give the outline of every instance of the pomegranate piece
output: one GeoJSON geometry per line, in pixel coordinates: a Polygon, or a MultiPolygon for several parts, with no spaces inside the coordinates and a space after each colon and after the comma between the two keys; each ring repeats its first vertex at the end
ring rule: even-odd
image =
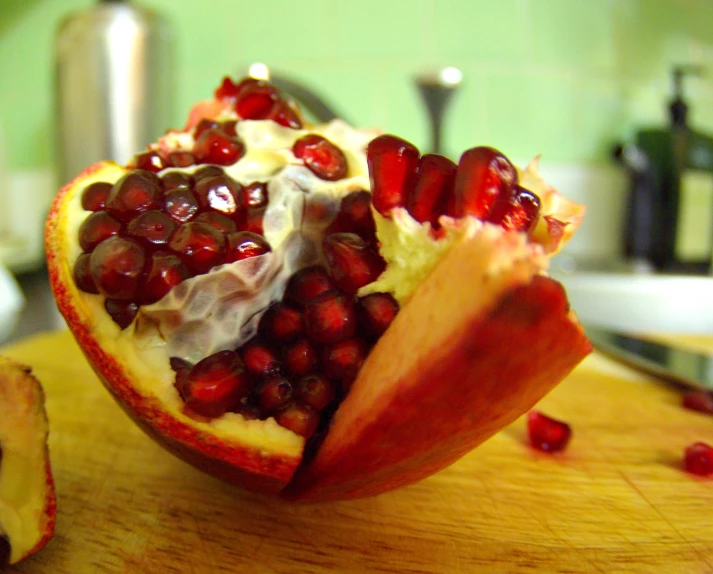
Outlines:
{"type": "Polygon", "coordinates": [[[220,130],[220,123],[216,121],[210,120],[206,118],[200,120],[194,129],[193,135],[194,139],[198,139],[203,133],[210,130],[211,131],[220,130]]]}
{"type": "Polygon", "coordinates": [[[146,259],[144,251],[138,243],[132,240],[114,236],[100,243],[91,254],[89,265],[91,275],[98,291],[109,298],[125,300],[135,300],[138,293],[141,278],[146,259]]]}
{"type": "Polygon", "coordinates": [[[199,214],[195,219],[195,221],[205,223],[213,227],[220,232],[224,234],[232,233],[237,231],[237,225],[234,220],[221,213],[212,211],[208,211],[199,214]]]}
{"type": "Polygon", "coordinates": [[[268,202],[268,192],[266,183],[262,182],[255,182],[243,187],[243,204],[249,208],[265,207],[268,202]]]}
{"type": "Polygon", "coordinates": [[[138,311],[138,306],[135,302],[131,301],[107,298],[105,301],[104,305],[107,312],[118,326],[123,330],[132,323],[138,311]]]}
{"type": "Polygon", "coordinates": [[[188,174],[177,171],[173,171],[164,174],[161,178],[161,185],[165,193],[176,189],[191,189],[194,183],[192,177],[188,174]]]}
{"type": "Polygon", "coordinates": [[[178,187],[166,192],[164,196],[164,211],[173,219],[179,223],[185,223],[194,218],[199,211],[200,207],[197,199],[189,187],[178,187]]]}
{"type": "Polygon", "coordinates": [[[264,215],[266,210],[265,206],[260,208],[252,208],[248,209],[246,219],[244,225],[244,231],[248,231],[262,236],[264,232],[263,225],[264,215]]]}
{"type": "Polygon", "coordinates": [[[194,190],[195,195],[201,208],[213,210],[233,217],[243,212],[245,208],[242,187],[240,184],[225,174],[221,174],[213,177],[200,179],[196,184],[194,190]]]}
{"type": "Polygon", "coordinates": [[[233,98],[237,97],[239,91],[239,87],[233,82],[231,78],[226,76],[223,79],[220,86],[214,91],[215,99],[233,98]]]}
{"type": "Polygon", "coordinates": [[[311,407],[306,405],[301,405],[294,402],[291,402],[274,414],[275,421],[282,426],[291,430],[297,434],[307,438],[313,435],[317,429],[320,421],[319,413],[311,407]]]}
{"type": "Polygon", "coordinates": [[[201,274],[205,273],[215,266],[222,264],[225,256],[225,236],[208,224],[192,221],[178,226],[169,240],[168,247],[175,253],[181,257],[191,271],[196,274],[201,274]]]}
{"type": "Polygon", "coordinates": [[[271,251],[271,247],[264,237],[255,233],[248,231],[240,231],[231,233],[227,237],[227,245],[225,262],[229,263],[265,254],[271,251]]]}
{"type": "Polygon", "coordinates": [[[285,299],[296,306],[301,307],[314,298],[321,294],[334,289],[334,284],[324,268],[320,266],[311,266],[300,270],[291,276],[288,282],[285,293],[285,299]]]}
{"type": "Polygon", "coordinates": [[[352,337],[355,333],[356,327],[355,307],[352,297],[338,291],[332,290],[321,294],[313,298],[306,303],[303,319],[305,334],[316,342],[328,344],[336,343],[352,337]]]}
{"type": "Polygon", "coordinates": [[[705,476],[713,474],[713,447],[703,442],[695,442],[686,448],[684,454],[684,464],[686,471],[696,475],[705,476]]]}
{"type": "Polygon", "coordinates": [[[148,171],[154,172],[158,172],[165,168],[162,158],[156,151],[151,150],[137,155],[135,157],[135,163],[137,168],[148,171]]]}
{"type": "Polygon", "coordinates": [[[149,304],[157,301],[162,298],[175,286],[191,276],[191,273],[181,259],[177,256],[167,252],[157,252],[152,255],[143,290],[143,302],[149,304]]]}
{"type": "Polygon", "coordinates": [[[446,157],[435,154],[426,154],[420,160],[413,190],[408,196],[406,202],[406,208],[413,218],[421,223],[430,222],[434,229],[438,227],[438,217],[445,212],[447,203],[452,196],[457,165],[446,157]]]}
{"type": "Polygon", "coordinates": [[[229,136],[219,129],[212,129],[204,132],[196,139],[193,150],[193,154],[199,163],[207,163],[221,165],[231,165],[238,161],[244,154],[245,150],[243,144],[238,138],[229,136]]]}
{"type": "Polygon", "coordinates": [[[420,155],[418,149],[407,141],[392,135],[382,135],[371,141],[367,148],[367,157],[372,193],[372,200],[374,208],[381,214],[387,217],[392,208],[405,206],[408,194],[412,187],[416,176],[420,155]]]}
{"type": "Polygon", "coordinates": [[[300,337],[283,348],[282,354],[283,364],[286,372],[294,376],[301,376],[306,375],[317,369],[319,365],[319,360],[317,351],[314,345],[305,337],[300,337]]]}
{"type": "Polygon", "coordinates": [[[158,210],[150,210],[142,213],[130,221],[127,227],[127,235],[142,242],[147,246],[153,246],[157,247],[166,245],[169,239],[176,227],[176,223],[167,215],[163,212],[158,210]]]}
{"type": "Polygon", "coordinates": [[[196,159],[193,153],[186,151],[178,151],[170,153],[166,159],[167,166],[172,167],[184,168],[197,164],[196,159]]]}
{"type": "Polygon", "coordinates": [[[286,379],[278,375],[274,375],[267,378],[256,390],[256,396],[258,404],[263,410],[269,413],[287,404],[292,397],[292,384],[286,379]]]}
{"type": "Polygon", "coordinates": [[[303,160],[306,166],[318,177],[324,180],[331,181],[335,181],[346,177],[348,168],[346,159],[342,151],[335,145],[325,138],[317,134],[307,134],[295,142],[292,149],[295,157],[303,160]]]}
{"type": "Polygon", "coordinates": [[[371,340],[376,340],[385,332],[395,317],[399,310],[399,305],[395,298],[389,293],[373,293],[358,299],[356,309],[358,326],[361,333],[371,340]]]}
{"type": "Polygon", "coordinates": [[[273,86],[265,82],[257,80],[246,82],[240,84],[240,90],[235,103],[235,110],[242,119],[254,119],[252,120],[267,119],[275,103],[279,98],[277,91],[273,86]]]}
{"type": "Polygon", "coordinates": [[[246,369],[250,372],[256,375],[265,377],[274,374],[279,371],[281,364],[277,355],[272,348],[257,340],[252,340],[244,345],[239,351],[241,358],[246,369]]]}
{"type": "Polygon", "coordinates": [[[220,175],[225,175],[224,171],[221,167],[215,166],[206,166],[196,170],[193,174],[194,184],[204,179],[211,178],[220,175]]]}
{"type": "Polygon", "coordinates": [[[359,338],[351,338],[326,346],[323,351],[322,356],[322,363],[325,374],[331,379],[339,380],[347,388],[355,378],[365,359],[368,352],[367,345],[359,338]]]}
{"type": "Polygon", "coordinates": [[[83,209],[89,211],[99,211],[105,209],[106,201],[112,188],[112,184],[105,182],[94,182],[83,189],[81,196],[81,204],[83,209]]]}
{"type": "Polygon", "coordinates": [[[527,421],[528,431],[530,443],[533,447],[546,452],[556,452],[564,450],[568,443],[571,437],[571,429],[569,425],[561,421],[554,419],[535,410],[528,412],[527,421]]]}
{"type": "Polygon", "coordinates": [[[267,309],[260,320],[258,327],[258,331],[262,337],[268,341],[279,344],[283,343],[287,343],[293,340],[302,333],[302,315],[299,310],[292,307],[281,302],[277,302],[267,309]]]}
{"type": "Polygon", "coordinates": [[[140,213],[152,209],[160,209],[162,204],[160,180],[156,179],[159,183],[145,175],[151,172],[132,171],[121,178],[114,184],[106,201],[106,207],[109,213],[121,221],[128,221],[140,213]]]}
{"type": "Polygon", "coordinates": [[[682,405],[686,408],[709,414],[713,414],[713,393],[702,391],[690,391],[684,394],[682,405]]]}
{"type": "Polygon", "coordinates": [[[82,223],[79,228],[78,236],[80,245],[85,253],[89,253],[101,242],[120,233],[122,226],[121,222],[110,215],[105,211],[97,211],[88,216],[82,223]]]}
{"type": "Polygon", "coordinates": [[[511,162],[501,153],[493,148],[480,146],[468,150],[462,154],[458,166],[455,180],[452,211],[449,215],[460,217],[471,215],[484,220],[490,213],[499,197],[509,198],[513,187],[517,182],[517,172],[511,162]]]}
{"type": "Polygon", "coordinates": [[[358,234],[367,243],[375,242],[376,236],[375,224],[371,208],[371,194],[363,189],[346,195],[340,202],[340,209],[335,220],[328,229],[328,233],[345,232],[358,234]]]}
{"type": "Polygon", "coordinates": [[[498,224],[507,230],[520,231],[527,233],[531,232],[536,224],[539,216],[540,204],[538,197],[531,192],[519,186],[513,186],[509,195],[503,194],[496,201],[486,219],[487,221],[498,224]]]}
{"type": "Polygon", "coordinates": [[[376,248],[367,244],[361,237],[352,233],[335,233],[326,237],[322,243],[324,254],[326,259],[330,277],[338,288],[348,293],[354,294],[362,287],[376,280],[385,268],[386,264],[376,248]]]}
{"type": "Polygon", "coordinates": [[[73,268],[73,277],[76,284],[79,289],[87,293],[98,294],[98,290],[91,275],[89,263],[90,262],[91,253],[81,253],[78,257],[73,268]]]}
{"type": "Polygon", "coordinates": [[[266,117],[285,127],[296,129],[302,128],[302,122],[297,113],[288,103],[283,100],[278,100],[266,117]]]}
{"type": "Polygon", "coordinates": [[[308,405],[320,412],[329,405],[335,397],[334,389],[332,384],[327,378],[318,373],[314,373],[300,378],[296,385],[295,393],[297,398],[304,404],[308,405]]]}

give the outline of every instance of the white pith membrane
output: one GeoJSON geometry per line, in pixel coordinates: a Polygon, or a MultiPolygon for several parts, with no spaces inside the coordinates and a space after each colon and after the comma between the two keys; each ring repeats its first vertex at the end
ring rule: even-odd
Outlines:
{"type": "MultiPolygon", "coordinates": [[[[82,302],[80,311],[91,333],[109,355],[120,361],[141,395],[159,400],[167,412],[185,424],[200,429],[210,428],[211,434],[224,441],[250,447],[265,455],[301,456],[305,439],[277,424],[274,419],[245,421],[241,415],[229,412],[210,421],[197,421],[183,413],[184,403],[174,386],[175,374],[169,363],[169,357],[180,357],[193,363],[218,351],[237,348],[253,336],[262,311],[281,298],[288,278],[301,268],[319,261],[318,247],[324,231],[338,211],[341,198],[351,192],[370,188],[364,148],[378,132],[355,130],[339,120],[298,130],[285,128],[271,121],[242,120],[237,123],[237,132],[247,151],[243,157],[232,166],[221,166],[225,173],[242,184],[267,180],[269,201],[264,220],[264,234],[273,249],[271,253],[215,268],[208,273],[182,282],[158,302],[141,308],[134,323],[122,331],[104,310],[104,297],[82,292],[70,281],[74,299],[82,302]],[[309,133],[321,134],[340,148],[348,160],[348,177],[335,182],[320,180],[291,153],[294,141],[309,133]]],[[[392,292],[403,307],[418,284],[428,275],[451,246],[479,235],[484,242],[502,244],[503,228],[469,217],[458,220],[442,217],[444,232],[437,241],[429,234],[429,224],[420,225],[403,209],[395,209],[391,220],[374,212],[382,254],[387,262],[387,269],[378,281],[361,289],[359,295],[379,291],[392,292]]],[[[529,260],[533,274],[545,272],[549,256],[543,246],[518,233],[516,239],[506,241],[508,249],[484,249],[483,274],[506,274],[518,261],[529,260]]],[[[68,237],[68,275],[81,251],[78,240],[79,226],[89,213],[80,207],[82,189],[96,181],[116,182],[127,170],[109,162],[73,187],[61,226],[68,237]]],[[[526,170],[536,193],[545,191],[541,215],[550,214],[566,223],[569,235],[580,222],[582,209],[562,198],[538,179],[535,163],[526,170]]],[[[194,141],[189,133],[172,132],[160,139],[154,148],[191,150],[194,141]]],[[[157,174],[175,171],[192,173],[204,165],[180,169],[169,168],[157,174]]],[[[226,113],[219,120],[236,119],[234,114],[226,113]]]]}
{"type": "Polygon", "coordinates": [[[44,407],[44,397],[37,381],[33,379],[27,370],[5,358],[0,357],[0,446],[2,450],[2,460],[0,468],[0,535],[4,535],[9,539],[11,547],[10,564],[15,563],[29,553],[46,534],[41,528],[46,522],[44,516],[48,496],[46,448],[48,425],[44,407]]]}

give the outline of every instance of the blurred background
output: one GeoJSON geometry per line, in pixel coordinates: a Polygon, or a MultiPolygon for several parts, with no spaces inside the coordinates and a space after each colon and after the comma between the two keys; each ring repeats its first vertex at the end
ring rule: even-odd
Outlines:
{"type": "MultiPolygon", "coordinates": [[[[448,65],[463,74],[443,116],[442,152],[456,159],[462,150],[477,144],[496,146],[521,165],[541,153],[544,174],[567,196],[586,203],[590,210],[581,231],[555,263],[559,271],[659,272],[650,261],[625,254],[625,229],[637,173],[626,150],[646,128],[668,131],[670,123],[668,105],[673,96],[672,70],[677,66],[697,66],[683,81],[690,128],[703,135],[713,134],[713,3],[708,0],[456,0],[361,0],[357,2],[265,0],[142,0],[134,3],[160,14],[172,32],[171,97],[163,107],[172,127],[182,126],[191,103],[210,96],[224,74],[243,75],[251,63],[261,62],[319,95],[351,123],[396,133],[426,150],[431,145],[429,115],[414,80],[448,65]],[[613,157],[613,149],[620,143],[620,158],[613,157]]],[[[56,138],[56,39],[59,26],[69,14],[95,6],[93,0],[3,0],[0,4],[0,210],[0,261],[19,279],[25,293],[33,288],[28,278],[43,275],[41,229],[48,205],[60,182],[56,138]]],[[[698,230],[686,239],[696,253],[708,252],[696,274],[709,275],[713,224],[699,219],[706,212],[713,222],[713,185],[692,194],[687,210],[698,213],[698,230]]]]}

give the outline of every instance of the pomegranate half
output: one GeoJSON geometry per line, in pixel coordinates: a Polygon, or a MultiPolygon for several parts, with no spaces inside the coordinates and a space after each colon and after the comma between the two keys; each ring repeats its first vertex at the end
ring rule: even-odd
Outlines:
{"type": "Polygon", "coordinates": [[[527,411],[592,350],[568,305],[563,288],[545,274],[547,263],[580,223],[584,208],[565,199],[538,177],[536,162],[520,171],[496,149],[480,147],[465,151],[458,165],[441,156],[423,155],[411,144],[393,136],[353,128],[338,120],[322,125],[308,125],[297,107],[269,84],[249,78],[236,84],[226,77],[212,99],[195,105],[183,130],[170,131],[124,167],[110,162],[97,163],[59,190],[46,226],[47,261],[56,302],[85,355],[114,398],[151,437],[194,466],[242,487],[311,500],[355,498],[378,494],[419,480],[447,466],[527,411]]]}

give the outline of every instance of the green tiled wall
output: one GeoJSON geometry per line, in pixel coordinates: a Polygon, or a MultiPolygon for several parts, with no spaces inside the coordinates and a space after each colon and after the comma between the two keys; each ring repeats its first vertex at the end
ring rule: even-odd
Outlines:
{"type": "MultiPolygon", "coordinates": [[[[355,123],[395,132],[424,146],[427,138],[426,114],[412,81],[416,73],[442,65],[457,65],[464,74],[464,85],[453,101],[446,122],[446,149],[452,155],[477,142],[496,145],[515,158],[526,158],[539,153],[552,162],[606,163],[611,142],[631,134],[638,125],[665,122],[664,103],[670,91],[669,70],[673,63],[694,62],[708,67],[709,78],[690,80],[687,84],[694,125],[713,133],[713,3],[709,0],[364,0],[346,3],[329,0],[142,0],[143,4],[168,15],[179,35],[177,54],[178,98],[174,124],[179,126],[191,102],[209,95],[224,73],[239,74],[250,62],[261,61],[316,88],[355,123]]],[[[52,49],[54,31],[63,14],[90,5],[91,0],[5,0],[0,3],[0,125],[4,130],[10,168],[19,169],[45,166],[52,163],[52,49]]]]}

